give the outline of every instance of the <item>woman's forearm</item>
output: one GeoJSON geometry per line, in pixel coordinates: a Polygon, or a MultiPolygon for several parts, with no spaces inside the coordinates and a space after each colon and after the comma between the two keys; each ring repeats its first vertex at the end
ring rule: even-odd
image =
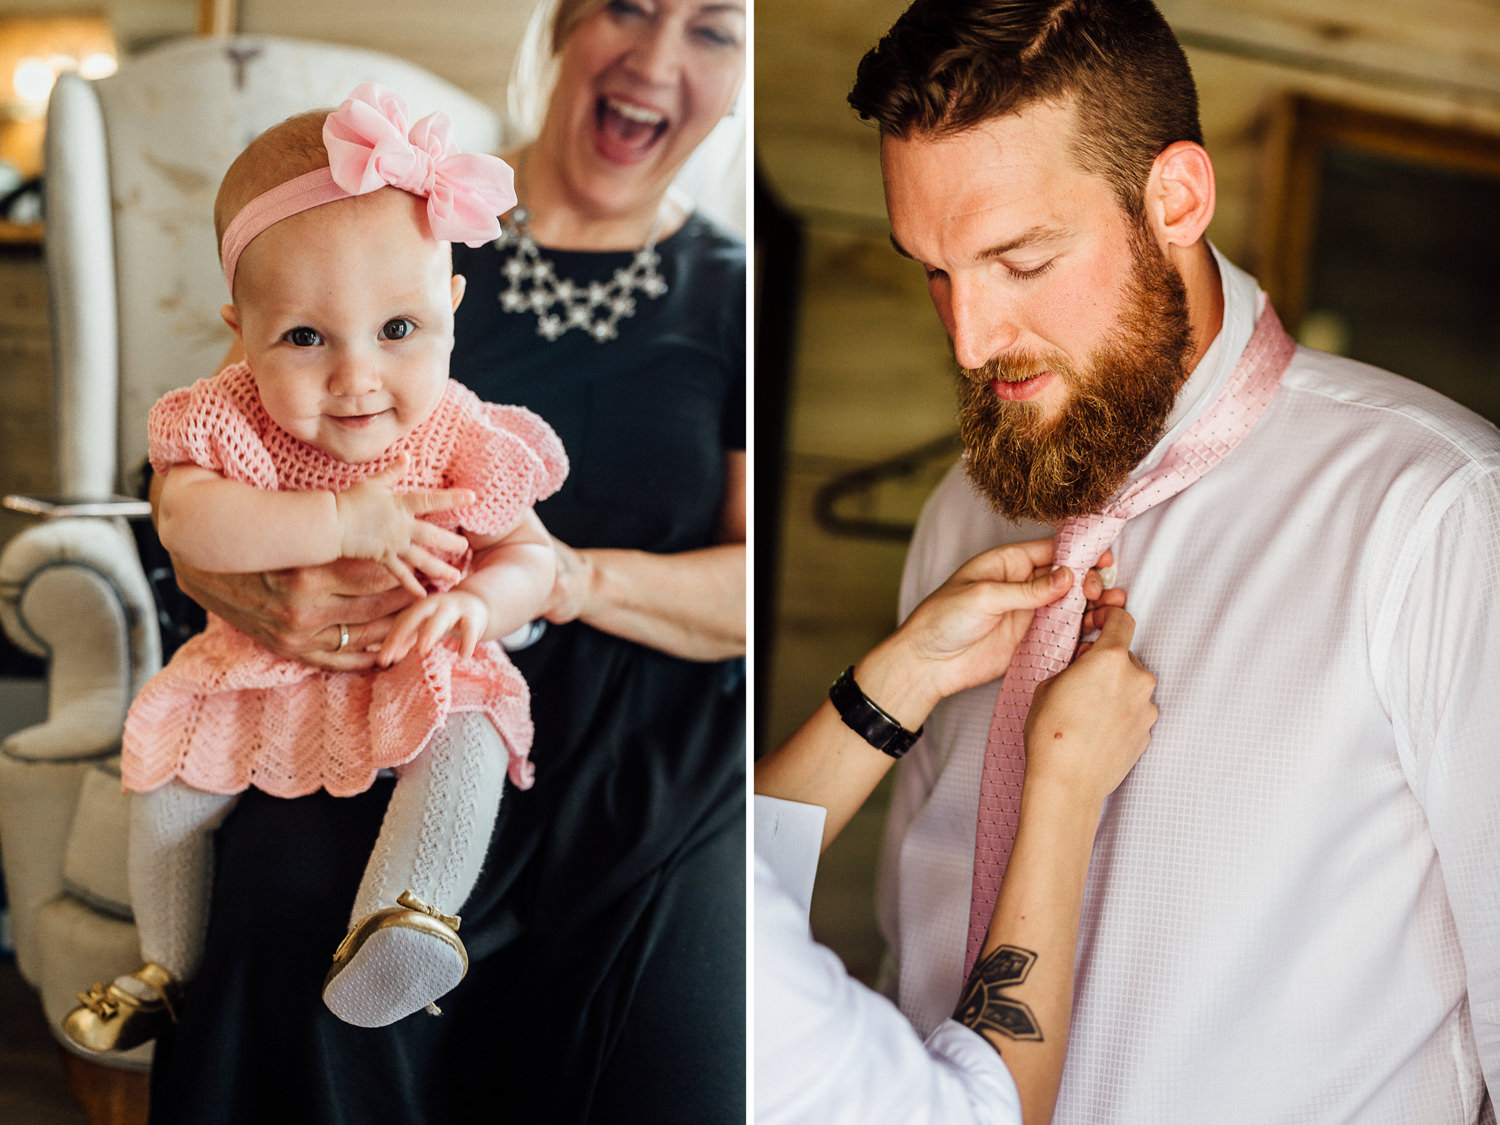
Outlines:
{"type": "MultiPolygon", "coordinates": [[[[919,730],[936,704],[948,695],[1002,676],[1035,606],[1059,598],[1069,586],[1067,573],[1035,575],[1039,567],[1052,557],[1050,540],[1000,547],[970,560],[917,607],[897,631],[876,645],[854,668],[854,682],[866,698],[910,733],[919,730]]],[[[786,741],[756,762],[755,792],[825,808],[824,849],[839,835],[895,761],[845,725],[830,702],[826,702],[786,741]]]]}
{"type": "Polygon", "coordinates": [[[685,659],[705,661],[723,660],[743,655],[746,650],[746,457],[743,451],[731,451],[725,455],[725,478],[716,545],[674,554],[656,554],[634,550],[604,548],[576,550],[559,543],[558,582],[546,617],[557,622],[581,620],[598,629],[685,659]]]}
{"type": "MultiPolygon", "coordinates": [[[[755,793],[822,807],[827,811],[822,846],[825,850],[846,826],[896,761],[871,745],[844,723],[831,703],[826,700],[789,739],[757,760],[754,770],[755,793]]],[[[940,697],[917,671],[898,633],[880,643],[855,666],[855,682],[864,694],[909,731],[919,729],[940,697]]]]}
{"type": "Polygon", "coordinates": [[[985,1036],[1007,1062],[1018,1086],[1026,1125],[1044,1125],[1051,1120],[1065,1055],[1072,1003],[1075,954],[1087,873],[1102,807],[1144,751],[1158,713],[1151,699],[1155,681],[1129,650],[1135,622],[1122,610],[1106,611],[1100,636],[1065,672],[1037,686],[1026,723],[1026,766],[1016,838],[980,954],[955,1017],[985,1036]]]}
{"type": "Polygon", "coordinates": [[[1017,835],[981,954],[954,1017],[985,1036],[1006,1062],[1020,1092],[1024,1125],[1044,1125],[1051,1120],[1068,1040],[1073,993],[1073,970],[1086,876],[1102,806],[1055,787],[1033,786],[1029,780],[1023,792],[1017,835]]]}
{"type": "Polygon", "coordinates": [[[689,660],[713,661],[744,655],[746,643],[746,551],[744,543],[727,543],[692,551],[666,555],[631,550],[599,549],[576,552],[582,564],[584,593],[577,617],[595,628],[689,660]]]}

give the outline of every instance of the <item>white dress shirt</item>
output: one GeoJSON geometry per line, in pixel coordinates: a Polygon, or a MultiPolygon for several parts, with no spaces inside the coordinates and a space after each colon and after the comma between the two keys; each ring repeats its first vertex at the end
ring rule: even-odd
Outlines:
{"type": "Polygon", "coordinates": [[[911,1025],[888,1000],[851,978],[835,953],[812,940],[806,916],[759,853],[755,864],[755,1000],[754,1107],[758,1125],[1022,1125],[1016,1086],[998,1053],[977,1033],[951,1019],[942,1020],[924,1044],[911,1025]]]}
{"type": "MultiPolygon", "coordinates": [[[[1500,432],[1427,388],[1351,361],[1299,348],[1277,396],[1244,441],[1201,481],[1126,525],[1113,549],[1137,629],[1133,648],[1156,677],[1160,716],[1146,754],[1106,807],[1096,842],[1083,911],[1072,1039],[1055,1121],[1067,1125],[1265,1122],[1442,1125],[1494,1119],[1485,1089],[1500,1092],[1500,643],[1500,432]]],[[[941,704],[899,771],[885,843],[879,897],[882,927],[896,957],[898,1003],[919,1029],[936,1027],[960,993],[980,768],[998,685],[990,683],[941,704]]],[[[902,616],[967,558],[999,543],[1048,533],[997,517],[955,466],[927,503],[911,548],[902,591],[902,616]]],[[[1249,338],[1259,298],[1254,280],[1218,257],[1226,303],[1223,330],[1184,387],[1167,433],[1143,472],[1213,399],[1249,338]]]]}

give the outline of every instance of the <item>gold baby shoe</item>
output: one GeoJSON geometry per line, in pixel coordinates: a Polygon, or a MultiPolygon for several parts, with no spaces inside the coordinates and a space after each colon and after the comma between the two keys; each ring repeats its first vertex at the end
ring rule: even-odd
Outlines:
{"type": "Polygon", "coordinates": [[[96,981],[88,992],[77,994],[82,1004],[63,1017],[62,1029],[71,1042],[88,1051],[97,1052],[125,1051],[155,1038],[170,1024],[177,1022],[176,1007],[181,998],[182,986],[164,967],[149,961],[128,975],[151,987],[156,993],[155,1000],[139,997],[111,982],[107,987],[96,981]]]}
{"type": "Polygon", "coordinates": [[[455,987],[468,971],[467,951],[456,933],[461,919],[443,914],[405,890],[397,900],[400,905],[375,912],[356,923],[338,947],[323,986],[324,1004],[342,1021],[361,1027],[385,1026],[422,1009],[439,1014],[434,1001],[455,987]]]}

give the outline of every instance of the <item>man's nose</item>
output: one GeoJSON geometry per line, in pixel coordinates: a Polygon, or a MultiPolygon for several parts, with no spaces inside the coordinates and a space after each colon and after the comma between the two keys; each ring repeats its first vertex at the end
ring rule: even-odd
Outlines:
{"type": "Polygon", "coordinates": [[[980,280],[956,276],[949,281],[949,311],[950,329],[956,361],[964,368],[978,368],[1015,345],[1020,333],[1013,302],[980,280]]]}

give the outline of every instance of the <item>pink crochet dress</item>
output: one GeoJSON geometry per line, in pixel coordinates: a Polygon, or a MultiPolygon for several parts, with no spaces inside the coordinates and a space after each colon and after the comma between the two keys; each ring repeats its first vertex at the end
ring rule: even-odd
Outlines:
{"type": "MultiPolygon", "coordinates": [[[[303,796],[322,788],[339,797],[367,790],[379,770],[413,760],[451,712],[479,711],[487,714],[510,749],[509,778],[520,789],[532,785],[533,769],[527,758],[533,736],[527,685],[497,643],[481,644],[470,659],[460,659],[448,644],[409,657],[387,670],[330,673],[270,653],[232,626],[210,614],[207,629],[189,641],[143,689],[127,716],[123,746],[122,778],[127,789],[146,792],[175,777],[200,790],[231,795],[252,786],[281,797],[303,796]]],[[[525,408],[487,404],[451,380],[433,416],[376,461],[350,466],[282,432],[264,412],[248,366],[241,364],[161,398],[149,416],[150,457],[156,471],[189,462],[257,487],[284,490],[344,490],[407,451],[412,463],[402,488],[470,488],[478,498],[469,508],[427,517],[444,528],[491,535],[506,532],[533,503],[555,492],[567,475],[567,458],[553,429],[525,408]]],[[[448,560],[466,572],[468,558],[448,560]]]]}

